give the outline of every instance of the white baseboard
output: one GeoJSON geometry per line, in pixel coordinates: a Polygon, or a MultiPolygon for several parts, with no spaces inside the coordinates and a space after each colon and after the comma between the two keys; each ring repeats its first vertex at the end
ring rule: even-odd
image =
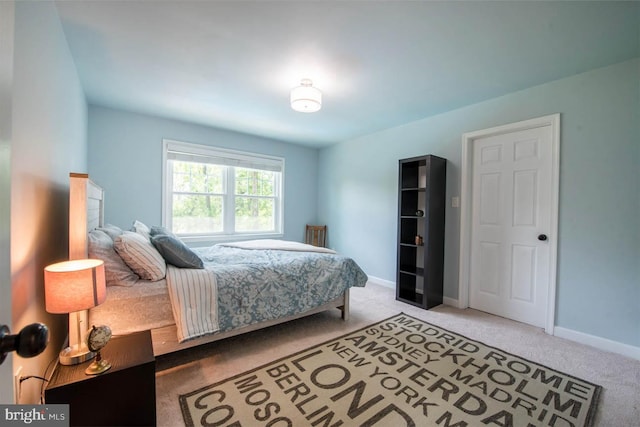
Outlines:
{"type": "MultiPolygon", "coordinates": [[[[603,350],[640,360],[640,347],[630,345],[595,336],[561,327],[555,325],[553,335],[558,337],[563,338],[603,350]]],[[[369,276],[369,282],[395,290],[395,282],[379,278],[373,276],[369,276]]],[[[447,297],[443,297],[443,304],[449,306],[459,308],[457,299],[447,297]]]]}
{"type": "Polygon", "coordinates": [[[368,276],[369,281],[372,283],[389,288],[394,289],[395,289],[396,285],[395,282],[379,278],[372,276],[368,276]]]}
{"type": "Polygon", "coordinates": [[[602,350],[611,352],[639,360],[640,360],[640,347],[629,345],[604,338],[557,326],[554,329],[554,336],[566,339],[597,348],[602,350]]]}
{"type": "Polygon", "coordinates": [[[458,303],[459,303],[457,299],[452,298],[444,296],[443,297],[443,304],[449,306],[453,307],[458,308],[458,303]]]}
{"type": "MultiPolygon", "coordinates": [[[[389,288],[394,289],[397,287],[395,282],[379,278],[372,276],[368,276],[370,282],[375,284],[389,288]]],[[[458,307],[458,300],[453,298],[443,297],[443,304],[449,306],[458,307]]]]}

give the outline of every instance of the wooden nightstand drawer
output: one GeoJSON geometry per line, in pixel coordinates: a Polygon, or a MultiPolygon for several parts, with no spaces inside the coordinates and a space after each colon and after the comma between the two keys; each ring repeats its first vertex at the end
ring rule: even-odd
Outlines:
{"type": "Polygon", "coordinates": [[[70,366],[58,365],[45,391],[45,403],[70,403],[70,425],[75,426],[153,426],[156,422],[155,397],[155,365],[150,332],[146,331],[114,338],[102,350],[103,358],[109,361],[112,366],[110,370],[97,376],[88,376],[84,372],[90,361],[78,365],[70,366]]]}

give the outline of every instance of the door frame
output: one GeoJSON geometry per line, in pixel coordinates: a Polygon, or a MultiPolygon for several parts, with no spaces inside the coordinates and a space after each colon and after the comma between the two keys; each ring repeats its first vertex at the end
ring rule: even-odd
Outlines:
{"type": "Polygon", "coordinates": [[[548,230],[549,258],[549,290],[548,294],[545,332],[553,336],[555,323],[557,264],[559,187],[560,146],[560,113],[554,114],[504,125],[462,134],[461,192],[460,201],[460,251],[458,299],[458,308],[469,308],[471,243],[472,227],[472,212],[473,144],[477,139],[542,127],[551,126],[552,151],[551,204],[551,217],[550,230],[548,230]]]}

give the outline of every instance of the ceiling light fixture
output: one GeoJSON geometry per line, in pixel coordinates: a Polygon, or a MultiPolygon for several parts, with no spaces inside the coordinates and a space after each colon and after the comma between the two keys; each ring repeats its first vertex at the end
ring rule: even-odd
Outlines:
{"type": "Polygon", "coordinates": [[[315,112],[320,110],[322,105],[322,94],[320,90],[314,87],[310,79],[301,79],[301,85],[292,89],[290,99],[291,107],[296,111],[310,113],[315,112]]]}

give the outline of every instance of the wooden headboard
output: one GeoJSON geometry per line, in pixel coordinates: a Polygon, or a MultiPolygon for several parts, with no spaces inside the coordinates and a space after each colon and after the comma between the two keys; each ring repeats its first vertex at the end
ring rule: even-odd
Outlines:
{"type": "Polygon", "coordinates": [[[104,190],[90,180],[88,174],[70,173],[69,218],[69,260],[88,258],[88,232],[104,224],[104,190]]]}

